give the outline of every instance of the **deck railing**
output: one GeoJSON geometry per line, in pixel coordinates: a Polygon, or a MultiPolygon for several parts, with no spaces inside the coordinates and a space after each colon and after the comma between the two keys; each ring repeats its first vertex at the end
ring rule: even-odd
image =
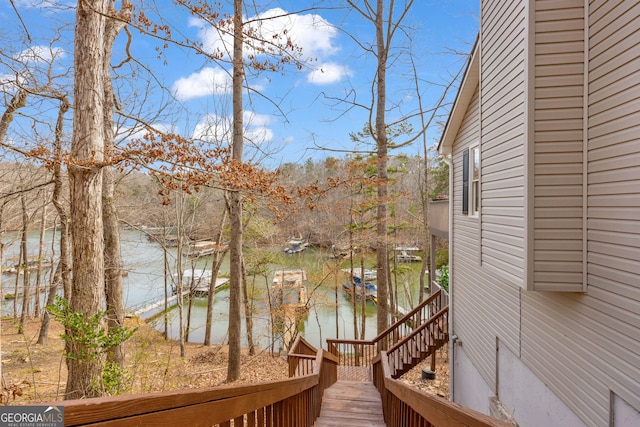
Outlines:
{"type": "Polygon", "coordinates": [[[391,427],[440,427],[453,426],[496,427],[508,427],[512,425],[434,395],[429,394],[414,387],[392,378],[392,367],[387,353],[383,350],[373,362],[373,381],[381,396],[385,423],[391,427]]]}
{"type": "Polygon", "coordinates": [[[353,340],[327,339],[328,352],[338,357],[340,367],[370,367],[375,356],[382,350],[388,349],[413,332],[415,328],[422,324],[428,319],[441,310],[446,305],[444,292],[437,290],[424,301],[372,340],[353,340]]]}
{"type": "Polygon", "coordinates": [[[439,348],[448,342],[448,306],[442,309],[431,317],[425,322],[412,331],[412,333],[399,341],[388,350],[387,355],[392,377],[397,378],[414,366],[416,361],[428,355],[432,355],[432,364],[431,369],[435,371],[435,350],[439,348]]]}
{"type": "MultiPolygon", "coordinates": [[[[50,404],[64,407],[65,426],[75,426],[97,424],[101,426],[125,427],[134,426],[216,426],[229,427],[280,426],[285,427],[312,426],[320,412],[323,391],[337,380],[337,358],[320,348],[314,355],[294,353],[293,360],[297,361],[293,373],[295,377],[282,381],[267,382],[254,385],[225,386],[207,389],[168,392],[138,395],[64,401],[50,404]]],[[[308,353],[315,350],[304,341],[294,350],[308,353]]]]}

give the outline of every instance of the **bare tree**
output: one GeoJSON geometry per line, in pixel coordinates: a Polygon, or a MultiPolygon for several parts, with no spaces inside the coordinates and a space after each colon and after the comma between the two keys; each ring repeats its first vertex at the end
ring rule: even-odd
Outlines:
{"type": "MultiPolygon", "coordinates": [[[[242,273],[242,197],[241,191],[230,191],[228,206],[231,230],[230,243],[230,289],[229,312],[229,354],[227,376],[227,381],[236,381],[240,376],[241,334],[241,308],[240,304],[242,273]]],[[[243,54],[244,35],[243,30],[243,0],[234,0],[233,51],[233,73],[232,77],[233,83],[233,124],[232,147],[232,161],[240,163],[243,161],[243,151],[244,139],[242,94],[245,76],[243,54]]]]}
{"type": "MultiPolygon", "coordinates": [[[[21,314],[18,327],[18,333],[23,334],[24,332],[24,327],[29,310],[30,302],[30,273],[28,256],[27,237],[27,233],[30,220],[27,209],[25,197],[25,193],[21,192],[20,197],[22,212],[21,250],[21,258],[16,272],[16,276],[20,277],[20,272],[22,269],[23,285],[23,300],[21,310],[21,314]]],[[[19,299],[16,292],[15,300],[19,299]]]]}
{"type": "MultiPolygon", "coordinates": [[[[70,258],[69,249],[70,236],[69,231],[69,218],[63,200],[63,194],[62,157],[63,153],[62,140],[63,136],[64,116],[70,107],[68,100],[65,96],[61,96],[57,119],[55,128],[54,147],[54,159],[53,164],[54,186],[52,198],[52,202],[56,210],[60,223],[60,240],[59,245],[60,251],[59,260],[53,276],[52,284],[47,299],[47,306],[52,305],[56,294],[60,285],[62,285],[64,296],[68,299],[71,293],[70,258]]],[[[38,343],[43,344],[47,342],[50,320],[50,314],[46,309],[43,315],[41,326],[39,333],[38,343]]]]}
{"type": "MultiPolygon", "coordinates": [[[[114,16],[107,18],[105,26],[103,69],[104,89],[104,142],[106,157],[106,164],[103,170],[102,203],[104,228],[104,238],[105,288],[107,311],[107,323],[110,330],[124,326],[125,310],[122,285],[122,263],[120,251],[120,238],[118,216],[114,195],[114,179],[112,167],[109,163],[111,155],[115,148],[114,124],[115,96],[111,76],[111,56],[115,39],[125,26],[130,6],[130,0],[122,0],[120,11],[114,16]]],[[[123,343],[109,349],[107,355],[108,361],[117,364],[121,369],[124,365],[124,354],[123,343]]],[[[113,10],[116,0],[109,0],[109,9],[113,10]]]]}
{"type": "Polygon", "coordinates": [[[386,117],[389,107],[387,97],[387,73],[389,66],[390,53],[394,37],[415,0],[405,0],[398,6],[395,0],[360,0],[347,0],[348,4],[366,20],[372,24],[375,30],[375,44],[364,49],[376,58],[376,67],[372,93],[373,97],[370,109],[370,123],[371,135],[376,145],[376,154],[378,158],[377,173],[378,180],[377,195],[377,222],[376,229],[377,235],[376,248],[378,291],[377,329],[379,333],[383,332],[389,324],[389,264],[387,231],[388,201],[388,189],[389,181],[387,168],[388,164],[389,144],[387,133],[389,124],[386,117]]]}
{"type": "Polygon", "coordinates": [[[211,335],[213,323],[213,308],[215,297],[215,287],[221,264],[228,251],[228,245],[223,243],[224,233],[224,227],[226,220],[227,211],[226,204],[219,224],[216,242],[216,246],[213,253],[211,281],[209,285],[206,320],[205,325],[205,332],[204,345],[211,345],[211,335]]]}
{"type": "Polygon", "coordinates": [[[41,217],[38,252],[36,268],[36,277],[34,299],[35,297],[35,307],[34,314],[36,318],[41,318],[41,306],[40,302],[41,298],[40,296],[43,273],[44,250],[47,213],[47,209],[48,201],[46,196],[41,208],[41,217]]]}
{"type": "MultiPolygon", "coordinates": [[[[70,163],[68,168],[70,180],[71,230],[73,237],[73,270],[70,310],[88,317],[99,314],[105,301],[104,284],[104,255],[102,209],[102,169],[101,164],[104,159],[104,54],[105,18],[108,4],[107,0],[81,0],[77,3],[74,42],[74,116],[70,163]]],[[[70,399],[99,396],[101,392],[95,381],[101,382],[104,362],[101,356],[84,358],[74,357],[67,358],[68,374],[65,398],[70,399]]],[[[81,341],[76,341],[77,348],[72,349],[75,354],[90,352],[81,341]]],[[[71,339],[76,338],[73,331],[67,331],[71,339]]]]}

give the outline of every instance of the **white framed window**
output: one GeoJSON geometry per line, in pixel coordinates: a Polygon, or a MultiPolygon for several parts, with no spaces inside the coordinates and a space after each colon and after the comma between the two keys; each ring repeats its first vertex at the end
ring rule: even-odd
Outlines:
{"type": "Polygon", "coordinates": [[[480,203],[480,148],[477,143],[463,152],[463,194],[462,213],[475,218],[479,215],[480,203]]]}
{"type": "Polygon", "coordinates": [[[480,205],[480,149],[478,145],[470,148],[470,159],[469,166],[470,170],[469,173],[470,179],[469,202],[469,216],[478,216],[480,205]]]}

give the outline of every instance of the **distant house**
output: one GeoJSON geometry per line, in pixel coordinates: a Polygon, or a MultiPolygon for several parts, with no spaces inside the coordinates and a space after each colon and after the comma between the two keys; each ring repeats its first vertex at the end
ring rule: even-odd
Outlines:
{"type": "Polygon", "coordinates": [[[565,0],[481,0],[480,34],[438,149],[451,160],[450,219],[450,334],[455,337],[451,348],[452,400],[486,413],[511,415],[520,426],[640,426],[640,0],[565,0]]]}

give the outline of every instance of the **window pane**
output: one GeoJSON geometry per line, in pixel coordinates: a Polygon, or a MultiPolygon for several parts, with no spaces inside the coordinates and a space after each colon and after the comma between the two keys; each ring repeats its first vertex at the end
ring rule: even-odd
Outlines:
{"type": "Polygon", "coordinates": [[[473,209],[474,213],[477,213],[479,210],[479,192],[480,194],[479,187],[479,183],[478,181],[474,181],[474,199],[475,197],[473,209]]]}
{"type": "Polygon", "coordinates": [[[479,148],[474,148],[473,153],[473,180],[478,180],[479,178],[480,161],[479,156],[479,148]]]}

